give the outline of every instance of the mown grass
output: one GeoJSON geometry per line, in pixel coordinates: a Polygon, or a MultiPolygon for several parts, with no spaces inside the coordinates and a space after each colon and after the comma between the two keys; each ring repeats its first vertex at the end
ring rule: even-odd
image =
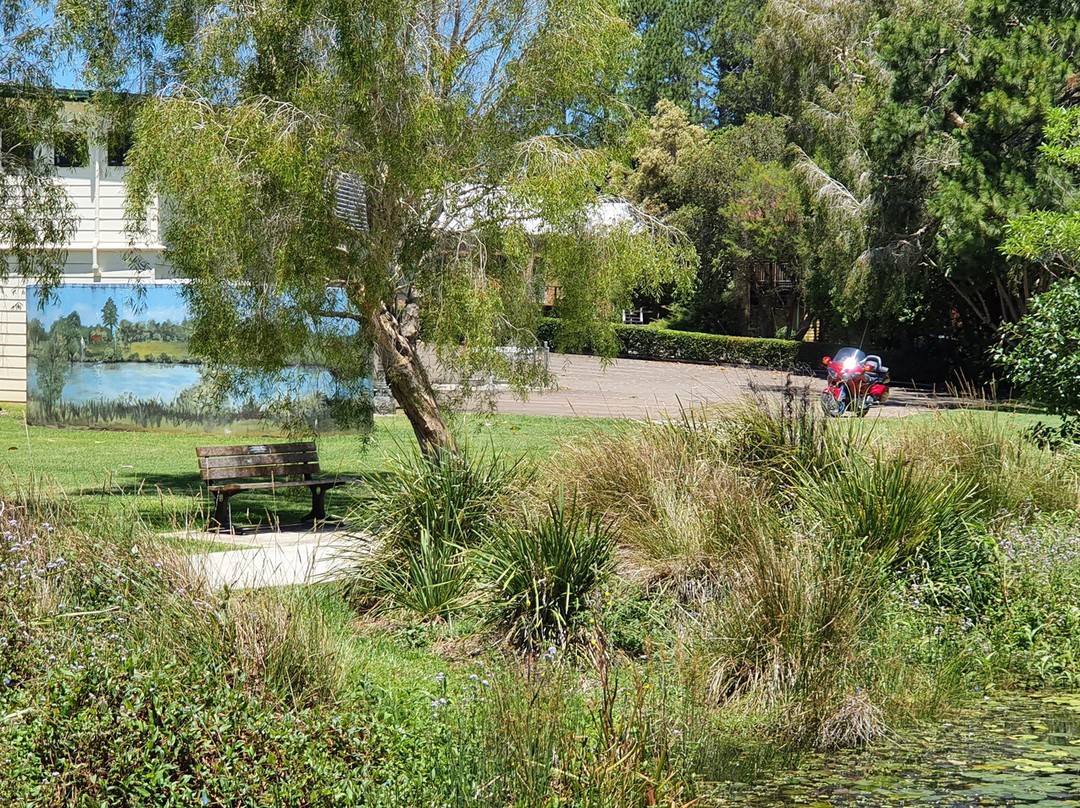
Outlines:
{"type": "MultiPolygon", "coordinates": [[[[23,407],[7,405],[0,414],[0,486],[9,491],[29,486],[53,498],[70,500],[81,519],[93,513],[142,519],[152,527],[180,529],[205,522],[207,503],[195,457],[196,446],[241,444],[286,438],[249,436],[216,436],[144,431],[112,431],[25,426],[23,407]]],[[[615,427],[611,419],[470,415],[461,417],[457,427],[459,434],[477,447],[505,457],[542,459],[557,451],[562,442],[615,427]]],[[[387,468],[389,461],[410,451],[415,440],[404,416],[376,418],[375,431],[369,438],[357,435],[325,435],[317,439],[324,475],[360,476],[387,468]]],[[[234,513],[237,523],[265,524],[275,515],[288,522],[308,511],[306,491],[246,495],[235,500],[234,513]]],[[[338,515],[350,509],[354,502],[347,488],[330,494],[329,505],[338,515]]]]}

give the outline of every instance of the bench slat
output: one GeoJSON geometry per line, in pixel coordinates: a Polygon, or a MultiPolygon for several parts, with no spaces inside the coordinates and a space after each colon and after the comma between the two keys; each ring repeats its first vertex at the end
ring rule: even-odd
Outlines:
{"type": "Polygon", "coordinates": [[[296,464],[318,464],[318,456],[316,452],[288,452],[256,455],[203,457],[199,459],[200,470],[217,469],[224,469],[263,466],[272,467],[296,464]]]}
{"type": "Polygon", "coordinates": [[[306,474],[316,474],[320,472],[319,464],[292,464],[285,466],[236,467],[223,469],[207,469],[202,471],[201,475],[203,480],[237,479],[259,477],[275,477],[280,478],[291,477],[306,474]]]}
{"type": "Polygon", "coordinates": [[[228,446],[218,446],[196,447],[197,457],[243,456],[262,455],[287,452],[317,452],[315,443],[309,441],[278,444],[267,444],[228,446]]]}
{"type": "Polygon", "coordinates": [[[249,490],[267,490],[281,488],[287,488],[318,487],[328,490],[338,486],[348,484],[350,480],[317,480],[313,481],[273,481],[246,483],[240,482],[233,484],[226,483],[222,484],[208,484],[208,491],[215,492],[236,493],[249,490]]]}

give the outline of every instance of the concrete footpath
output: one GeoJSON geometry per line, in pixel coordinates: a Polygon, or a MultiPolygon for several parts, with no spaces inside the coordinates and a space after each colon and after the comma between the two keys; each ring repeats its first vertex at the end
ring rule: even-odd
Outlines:
{"type": "Polygon", "coordinates": [[[363,538],[344,531],[324,530],[315,531],[283,531],[229,535],[210,532],[191,532],[184,534],[184,538],[243,545],[243,549],[194,554],[188,560],[193,573],[212,591],[228,588],[243,589],[315,583],[341,578],[350,564],[349,554],[363,546],[363,538]]]}

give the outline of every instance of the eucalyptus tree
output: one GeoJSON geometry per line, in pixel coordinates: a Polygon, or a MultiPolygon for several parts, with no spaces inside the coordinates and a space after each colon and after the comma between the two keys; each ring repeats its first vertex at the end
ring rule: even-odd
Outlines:
{"type": "Polygon", "coordinates": [[[532,327],[546,293],[552,297],[570,338],[613,351],[612,304],[635,288],[686,278],[692,250],[643,214],[612,223],[597,202],[607,163],[577,138],[595,119],[618,111],[610,89],[623,73],[631,35],[611,0],[309,0],[304,3],[184,0],[167,12],[164,47],[172,82],[141,108],[129,162],[129,217],[134,231],[146,227],[145,206],[155,197],[162,199],[162,231],[169,261],[190,283],[184,287],[195,319],[192,347],[220,371],[273,372],[299,359],[318,360],[347,385],[365,376],[373,345],[395,398],[410,420],[421,446],[429,451],[452,445],[421,350],[424,345],[464,380],[491,367],[524,385],[540,371],[528,358],[536,344],[532,327]]]}

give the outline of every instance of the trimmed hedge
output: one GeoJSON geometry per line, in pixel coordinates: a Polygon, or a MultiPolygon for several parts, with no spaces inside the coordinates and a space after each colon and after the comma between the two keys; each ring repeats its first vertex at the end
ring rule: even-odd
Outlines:
{"type": "MultiPolygon", "coordinates": [[[[621,356],[646,359],[712,363],[755,365],[787,370],[816,365],[820,360],[821,347],[814,343],[786,340],[739,337],[616,324],[614,328],[621,356]]],[[[537,329],[537,337],[559,350],[566,346],[561,338],[561,322],[554,318],[542,318],[537,329]]]]}

